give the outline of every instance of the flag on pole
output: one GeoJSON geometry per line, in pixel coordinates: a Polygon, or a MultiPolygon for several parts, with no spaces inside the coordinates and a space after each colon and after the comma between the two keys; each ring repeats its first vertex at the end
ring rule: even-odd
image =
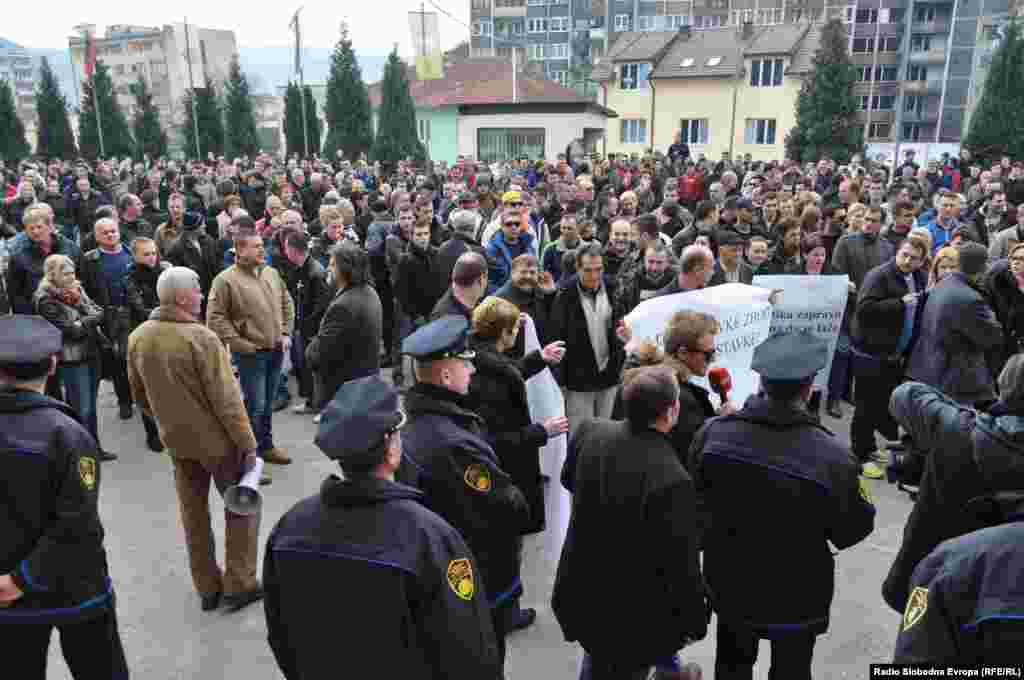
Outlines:
{"type": "Polygon", "coordinates": [[[443,53],[440,46],[440,38],[437,12],[411,11],[409,15],[410,31],[417,76],[418,80],[426,80],[439,79],[443,77],[443,53]]]}
{"type": "Polygon", "coordinates": [[[300,28],[299,15],[300,10],[296,10],[289,24],[289,28],[295,32],[295,48],[294,67],[295,73],[301,73],[301,64],[300,47],[301,43],[300,36],[300,28]]]}
{"type": "Polygon", "coordinates": [[[97,56],[96,51],[96,45],[91,33],[87,33],[86,36],[85,59],[84,64],[84,71],[86,78],[91,80],[95,66],[97,56]]]}

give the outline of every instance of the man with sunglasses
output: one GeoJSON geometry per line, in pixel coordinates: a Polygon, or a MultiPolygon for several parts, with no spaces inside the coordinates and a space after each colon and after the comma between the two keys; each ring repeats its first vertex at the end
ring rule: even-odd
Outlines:
{"type": "Polygon", "coordinates": [[[324,677],[343,657],[346,668],[358,675],[372,675],[383,669],[387,677],[455,677],[500,679],[501,665],[478,563],[457,530],[425,506],[423,494],[394,480],[402,460],[402,428],[406,421],[396,390],[377,375],[344,383],[325,410],[314,442],[329,458],[339,462],[345,479],[332,475],[324,481],[319,493],[298,503],[281,519],[268,540],[264,563],[265,609],[270,646],[285,677],[324,677]],[[334,617],[349,633],[340,639],[322,621],[334,617]]]}
{"type": "Polygon", "coordinates": [[[520,202],[520,207],[511,206],[502,211],[499,216],[501,229],[490,240],[485,247],[486,253],[492,264],[489,270],[490,289],[495,290],[507,283],[511,274],[512,261],[521,255],[528,254],[538,257],[534,235],[529,229],[524,230],[520,202]]]}

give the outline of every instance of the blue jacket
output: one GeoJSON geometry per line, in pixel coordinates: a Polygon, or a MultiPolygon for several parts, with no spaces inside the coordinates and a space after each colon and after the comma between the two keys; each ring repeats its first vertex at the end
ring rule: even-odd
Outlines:
{"type": "Polygon", "coordinates": [[[923,226],[929,230],[932,237],[933,243],[933,254],[950,241],[955,230],[963,226],[963,224],[957,220],[953,219],[953,226],[948,229],[939,224],[937,215],[923,226]]]}
{"type": "Polygon", "coordinates": [[[497,289],[504,285],[510,278],[513,260],[520,255],[528,253],[537,257],[538,255],[533,235],[529,232],[520,232],[518,243],[510,245],[505,242],[503,232],[499,230],[494,235],[486,247],[486,254],[489,259],[489,270],[488,275],[491,289],[497,289]]]}

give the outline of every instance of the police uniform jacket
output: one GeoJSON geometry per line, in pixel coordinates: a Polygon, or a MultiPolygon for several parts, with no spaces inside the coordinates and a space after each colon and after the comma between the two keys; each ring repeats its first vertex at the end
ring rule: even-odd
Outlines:
{"type": "Polygon", "coordinates": [[[849,450],[807,412],[754,395],[736,415],[711,419],[695,436],[690,450],[691,468],[705,516],[704,567],[714,609],[722,620],[750,627],[766,637],[792,632],[820,634],[827,630],[834,587],[834,559],[828,543],[842,550],[862,541],[873,530],[875,511],[866,488],[859,485],[859,467],[849,450]]]}
{"type": "Polygon", "coordinates": [[[502,677],[490,614],[477,563],[457,531],[422,504],[422,493],[392,481],[369,479],[343,481],[332,475],[324,482],[319,494],[298,503],[279,521],[268,540],[264,562],[265,611],[270,646],[287,680],[330,678],[339,676],[420,679],[476,678],[494,680],[502,677]],[[332,618],[337,625],[324,625],[332,618]]]}
{"type": "Polygon", "coordinates": [[[578,641],[585,650],[628,668],[649,665],[680,650],[687,639],[702,639],[706,633],[709,613],[705,604],[705,588],[700,571],[693,481],[681,465],[669,437],[654,430],[633,431],[628,423],[599,419],[583,421],[571,443],[562,474],[562,483],[573,495],[572,512],[556,575],[551,606],[567,640],[578,641]]]}
{"type": "Polygon", "coordinates": [[[8,607],[0,607],[0,624],[57,624],[72,623],[97,617],[112,609],[114,598],[103,545],[104,531],[97,510],[100,475],[97,444],[66,405],[31,390],[0,389],[0,465],[4,470],[0,494],[0,573],[10,574],[24,595],[8,607]]]}
{"type": "Polygon", "coordinates": [[[519,576],[519,536],[530,527],[530,511],[524,496],[501,467],[491,446],[484,438],[484,420],[467,408],[469,400],[446,389],[423,383],[416,385],[405,394],[404,404],[409,420],[402,431],[403,458],[395,479],[423,491],[425,505],[454,526],[465,539],[479,563],[485,589],[491,605],[498,606],[522,593],[522,585],[519,576]]]}
{"type": "Polygon", "coordinates": [[[954,663],[974,665],[1019,664],[1024,636],[1024,592],[1020,587],[1020,575],[1024,567],[1024,523],[1019,521],[983,529],[943,543],[918,565],[911,580],[912,592],[905,609],[894,657],[894,663],[954,663]]]}
{"type": "Polygon", "coordinates": [[[903,541],[882,588],[883,598],[895,611],[904,611],[911,588],[911,577],[918,563],[943,541],[983,528],[974,515],[965,511],[971,499],[1000,491],[1024,489],[1024,406],[1012,408],[998,404],[987,413],[981,413],[956,402],[932,387],[912,382],[897,387],[890,400],[890,412],[913,440],[916,449],[925,455],[925,465],[918,496],[903,533],[903,541]]]}

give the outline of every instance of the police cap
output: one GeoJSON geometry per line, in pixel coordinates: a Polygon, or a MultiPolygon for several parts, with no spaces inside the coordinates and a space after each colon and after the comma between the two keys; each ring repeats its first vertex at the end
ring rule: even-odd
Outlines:
{"type": "Polygon", "coordinates": [[[63,342],[60,330],[40,316],[15,314],[0,316],[0,364],[36,364],[61,351],[63,342]]]}
{"type": "Polygon", "coordinates": [[[406,417],[400,408],[398,391],[377,375],[344,382],[323,411],[315,440],[316,445],[331,459],[338,460],[342,465],[367,458],[367,454],[383,443],[386,435],[395,431],[404,424],[406,417]]]}
{"type": "Polygon", "coordinates": [[[402,353],[408,355],[421,362],[429,362],[452,358],[471,360],[476,354],[468,348],[468,339],[470,328],[469,322],[463,315],[446,315],[420,328],[404,340],[402,346],[402,353]]]}
{"type": "Polygon", "coordinates": [[[751,365],[752,370],[758,373],[764,381],[773,382],[807,383],[812,380],[817,372],[824,368],[828,359],[828,344],[818,336],[808,333],[777,333],[770,336],[755,348],[751,365]]]}

